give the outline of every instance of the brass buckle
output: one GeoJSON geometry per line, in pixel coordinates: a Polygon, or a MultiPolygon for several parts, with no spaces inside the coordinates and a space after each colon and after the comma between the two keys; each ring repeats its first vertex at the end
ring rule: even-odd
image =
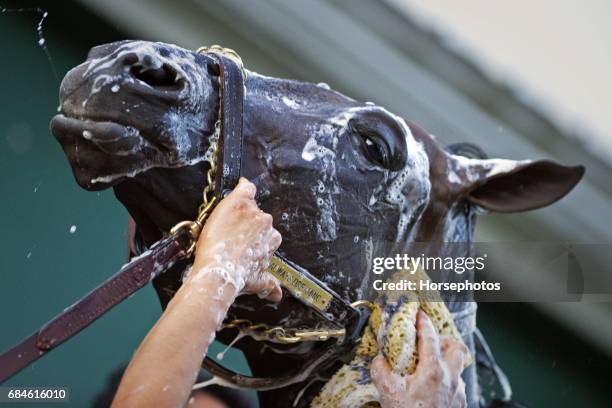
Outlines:
{"type": "Polygon", "coordinates": [[[199,47],[196,52],[201,54],[212,53],[216,53],[231,59],[235,61],[240,67],[245,85],[248,78],[248,74],[245,68],[242,60],[239,54],[235,50],[228,48],[223,47],[215,44],[215,45],[199,47]]]}
{"type": "Polygon", "coordinates": [[[196,221],[187,221],[181,221],[171,228],[170,233],[172,235],[176,234],[182,229],[187,229],[190,237],[190,245],[187,251],[187,256],[191,256],[193,254],[199,234],[201,230],[201,225],[196,221]]]}
{"type": "Polygon", "coordinates": [[[280,341],[284,343],[293,343],[311,341],[318,341],[320,342],[329,340],[331,338],[336,338],[340,340],[344,338],[346,334],[346,330],[344,329],[336,329],[314,330],[297,330],[290,335],[283,336],[277,335],[276,338],[280,341]]]}
{"type": "Polygon", "coordinates": [[[182,221],[173,226],[170,231],[170,234],[176,234],[179,230],[183,229],[187,229],[190,235],[191,243],[187,251],[187,256],[191,256],[195,250],[196,244],[204,224],[206,220],[212,211],[217,197],[212,197],[205,207],[200,210],[198,215],[195,221],[190,221],[188,220],[182,221]]]}

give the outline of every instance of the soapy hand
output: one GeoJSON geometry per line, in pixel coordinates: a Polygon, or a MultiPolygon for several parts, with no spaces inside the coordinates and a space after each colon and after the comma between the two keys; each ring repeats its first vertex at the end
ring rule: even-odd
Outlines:
{"type": "Polygon", "coordinates": [[[199,265],[212,265],[224,274],[228,281],[235,286],[239,293],[252,293],[274,301],[280,301],[282,294],[278,281],[265,270],[273,253],[279,246],[281,242],[281,235],[272,225],[272,216],[259,209],[255,201],[256,187],[245,178],[241,178],[236,188],[218,204],[206,222],[198,240],[196,248],[196,258],[194,262],[192,275],[197,277],[199,265]]]}
{"type": "Polygon", "coordinates": [[[467,349],[464,344],[456,340],[449,338],[440,339],[427,315],[419,309],[417,320],[417,343],[419,360],[416,370],[413,374],[403,377],[394,372],[384,357],[380,355],[373,360],[371,367],[371,373],[372,379],[380,394],[382,408],[431,407],[445,407],[458,408],[466,406],[465,384],[460,377],[464,367],[464,362],[467,355],[467,349]]]}

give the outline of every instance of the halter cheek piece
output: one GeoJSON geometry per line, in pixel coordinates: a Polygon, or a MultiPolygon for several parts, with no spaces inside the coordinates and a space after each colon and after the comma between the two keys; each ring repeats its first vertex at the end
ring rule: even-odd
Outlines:
{"type": "MultiPolygon", "coordinates": [[[[220,128],[218,140],[211,142],[212,153],[208,160],[210,165],[203,193],[203,201],[195,221],[183,221],[174,226],[169,234],[124,266],[117,273],[17,345],[0,356],[0,384],[5,381],[88,326],[109,310],[170,268],[178,261],[191,256],[202,226],[217,202],[237,185],[241,172],[243,136],[243,110],[246,74],[239,56],[234,51],[217,46],[198,49],[198,53],[207,54],[219,68],[220,128]]],[[[302,365],[293,371],[277,377],[252,377],[235,373],[205,356],[202,366],[213,374],[238,387],[262,390],[281,388],[307,379],[314,370],[320,372],[340,362],[347,362],[351,360],[369,314],[369,302],[361,301],[350,304],[305,270],[277,253],[273,256],[268,271],[279,280],[288,293],[312,309],[325,323],[325,329],[295,329],[278,326],[272,327],[239,320],[226,322],[223,328],[236,328],[247,331],[257,340],[268,340],[288,344],[308,341],[319,342],[302,365]]]]}

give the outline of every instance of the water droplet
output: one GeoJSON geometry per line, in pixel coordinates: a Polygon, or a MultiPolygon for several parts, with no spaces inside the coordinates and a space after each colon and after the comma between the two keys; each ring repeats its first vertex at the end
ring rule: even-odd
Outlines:
{"type": "Polygon", "coordinates": [[[116,93],[120,90],[120,86],[116,84],[111,87],[111,91],[114,93],[116,93]]]}
{"type": "Polygon", "coordinates": [[[77,228],[77,226],[76,225],[72,225],[69,230],[70,234],[74,234],[76,232],[77,228]]]}

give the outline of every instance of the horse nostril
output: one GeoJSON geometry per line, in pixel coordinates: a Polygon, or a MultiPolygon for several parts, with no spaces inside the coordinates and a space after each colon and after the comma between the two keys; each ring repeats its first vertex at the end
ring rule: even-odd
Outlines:
{"type": "Polygon", "coordinates": [[[129,70],[132,76],[154,88],[164,90],[176,90],[180,89],[179,76],[175,69],[168,64],[165,63],[160,66],[151,66],[135,65],[129,70]]]}

